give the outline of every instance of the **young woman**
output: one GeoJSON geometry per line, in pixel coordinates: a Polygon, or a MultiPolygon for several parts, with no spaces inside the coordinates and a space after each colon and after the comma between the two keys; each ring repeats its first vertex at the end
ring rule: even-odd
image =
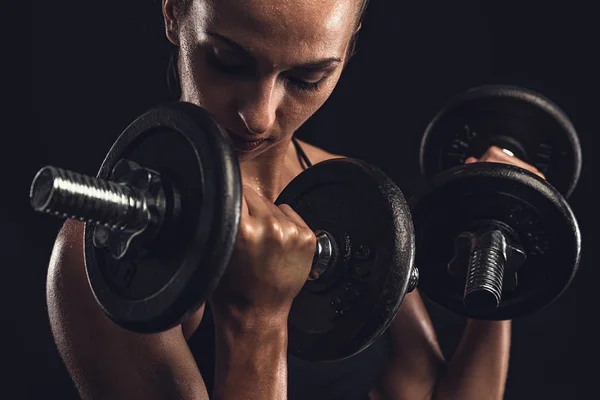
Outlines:
{"type": "MultiPolygon", "coordinates": [[[[83,399],[205,399],[210,398],[198,364],[214,368],[214,380],[207,382],[215,399],[268,399],[307,398],[305,394],[288,389],[288,366],[291,379],[300,382],[309,377],[293,375],[299,370],[287,357],[287,319],[291,304],[307,279],[316,240],[312,232],[291,207],[272,204],[282,189],[306,167],[337,156],[293,138],[294,132],[323,105],[332,92],[351,55],[366,4],[366,0],[162,0],[167,38],[178,48],[178,70],[182,99],[206,108],[232,137],[241,166],[243,182],[243,211],[234,253],[226,273],[209,302],[214,330],[191,349],[188,341],[203,321],[204,307],[180,326],[159,334],[141,335],[117,327],[101,311],[90,290],[85,273],[82,242],[83,224],[68,220],[57,238],[50,264],[47,297],[51,324],[58,349],[83,399]]],[[[468,320],[462,341],[451,360],[443,359],[432,324],[417,290],[406,297],[387,335],[383,356],[362,357],[360,365],[330,379],[320,398],[423,399],[502,399],[508,367],[511,321],[496,322],[468,320]]],[[[492,147],[481,159],[467,162],[492,161],[516,164],[537,173],[533,167],[492,147]]]]}

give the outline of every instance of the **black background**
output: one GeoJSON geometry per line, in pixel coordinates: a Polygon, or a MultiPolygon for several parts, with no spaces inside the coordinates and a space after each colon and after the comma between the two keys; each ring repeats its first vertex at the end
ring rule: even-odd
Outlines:
{"type": "MultiPolygon", "coordinates": [[[[419,184],[418,145],[425,126],[447,98],[470,87],[490,83],[504,83],[524,86],[541,92],[560,105],[572,119],[579,132],[585,161],[579,184],[570,201],[582,228],[584,251],[578,275],[567,292],[551,306],[531,316],[515,321],[506,399],[586,399],[597,391],[598,330],[595,325],[598,272],[593,269],[599,259],[593,245],[599,240],[596,182],[598,136],[596,120],[600,104],[597,93],[600,86],[598,54],[600,33],[592,2],[501,1],[413,2],[372,0],[359,41],[358,51],[328,103],[301,129],[299,136],[330,151],[367,160],[383,168],[408,195],[419,184]]],[[[4,108],[5,130],[2,143],[2,257],[2,316],[6,390],[10,398],[77,398],[76,393],[56,350],[49,329],[45,299],[46,266],[60,221],[33,213],[28,204],[28,187],[36,171],[46,163],[94,175],[108,149],[124,127],[148,107],[173,99],[166,84],[166,68],[171,49],[164,37],[159,0],[86,2],[67,0],[63,1],[35,1],[31,10],[9,14],[16,27],[5,34],[3,66],[6,88],[16,88],[14,97],[4,93],[14,108],[4,108]],[[28,29],[32,32],[31,53],[24,44],[28,29]],[[27,16],[32,14],[31,27],[27,26],[27,16]]],[[[464,320],[430,305],[432,316],[445,352],[450,355],[460,335],[464,320]]]]}

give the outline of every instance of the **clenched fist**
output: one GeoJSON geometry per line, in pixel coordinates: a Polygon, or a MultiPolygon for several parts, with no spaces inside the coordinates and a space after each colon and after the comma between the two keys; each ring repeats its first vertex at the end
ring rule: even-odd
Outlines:
{"type": "Polygon", "coordinates": [[[243,186],[242,211],[239,229],[231,259],[221,280],[210,301],[216,318],[249,313],[253,319],[261,320],[274,318],[280,321],[286,321],[294,298],[300,291],[309,275],[316,246],[316,236],[310,228],[290,206],[284,204],[277,206],[261,196],[248,186],[243,186]]]}

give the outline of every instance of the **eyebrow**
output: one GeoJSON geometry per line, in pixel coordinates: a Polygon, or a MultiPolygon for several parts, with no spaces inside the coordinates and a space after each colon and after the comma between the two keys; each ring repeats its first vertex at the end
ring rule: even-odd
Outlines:
{"type": "MultiPolygon", "coordinates": [[[[342,62],[342,59],[337,57],[331,57],[303,64],[293,66],[294,69],[315,70],[326,68],[335,63],[342,62]]],[[[254,58],[252,52],[230,38],[215,32],[210,31],[206,34],[212,37],[225,43],[237,50],[243,53],[247,56],[254,58]]]]}

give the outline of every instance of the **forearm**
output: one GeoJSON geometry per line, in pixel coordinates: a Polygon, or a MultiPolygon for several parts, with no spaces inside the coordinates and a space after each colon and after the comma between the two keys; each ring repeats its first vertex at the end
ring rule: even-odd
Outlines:
{"type": "Polygon", "coordinates": [[[279,400],[287,398],[287,323],[274,322],[267,324],[237,318],[216,325],[216,351],[214,400],[239,399],[260,399],[279,400]]]}
{"type": "Polygon", "coordinates": [[[435,391],[434,399],[490,400],[503,398],[507,376],[510,347],[511,321],[492,321],[468,320],[463,335],[454,355],[438,377],[435,391]]]}
{"type": "Polygon", "coordinates": [[[511,321],[486,321],[468,320],[461,340],[451,360],[445,361],[437,340],[433,326],[417,289],[416,290],[406,297],[389,330],[391,338],[391,360],[381,380],[370,393],[372,400],[429,399],[444,400],[449,399],[472,400],[502,399],[507,374],[510,342],[511,321]]]}

